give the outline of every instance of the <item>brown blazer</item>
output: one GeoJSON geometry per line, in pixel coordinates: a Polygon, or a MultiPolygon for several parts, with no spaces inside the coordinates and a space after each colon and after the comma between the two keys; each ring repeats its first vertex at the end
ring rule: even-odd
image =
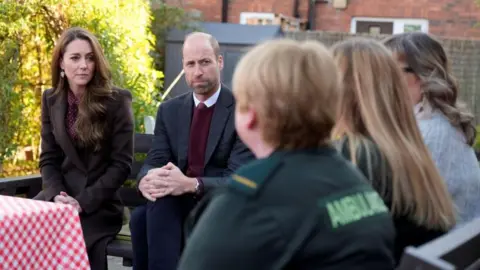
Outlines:
{"type": "Polygon", "coordinates": [[[125,181],[130,173],[133,160],[133,143],[134,131],[133,116],[131,106],[132,97],[129,91],[118,89],[111,100],[106,101],[106,113],[107,125],[104,142],[100,150],[96,152],[90,149],[78,149],[72,142],[67,132],[65,122],[67,106],[66,93],[56,96],[52,95],[53,91],[51,88],[43,93],[41,111],[42,117],[40,166],[44,190],[35,198],[50,201],[63,190],[78,201],[82,209],[80,217],[88,250],[99,240],[108,236],[114,236],[122,227],[122,207],[116,193],[118,189],[125,181]]]}

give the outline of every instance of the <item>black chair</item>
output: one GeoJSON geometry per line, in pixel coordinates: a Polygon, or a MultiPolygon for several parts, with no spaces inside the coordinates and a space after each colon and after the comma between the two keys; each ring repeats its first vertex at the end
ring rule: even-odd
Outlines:
{"type": "Polygon", "coordinates": [[[408,247],[405,251],[399,266],[397,270],[435,270],[480,269],[480,217],[465,225],[458,229],[452,231],[443,236],[416,248],[414,247],[408,247]]]}
{"type": "Polygon", "coordinates": [[[36,174],[34,175],[22,176],[18,177],[0,178],[0,195],[13,196],[19,196],[28,198],[32,198],[38,194],[42,189],[42,180],[40,174],[36,174]]]}

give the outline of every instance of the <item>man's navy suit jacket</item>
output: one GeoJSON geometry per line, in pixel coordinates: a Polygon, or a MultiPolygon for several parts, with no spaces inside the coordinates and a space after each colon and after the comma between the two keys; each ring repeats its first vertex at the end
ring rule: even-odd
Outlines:
{"type": "MultiPolygon", "coordinates": [[[[205,156],[204,176],[200,178],[202,179],[204,191],[207,192],[212,189],[223,185],[230,174],[242,165],[253,159],[253,155],[240,139],[237,134],[235,128],[234,114],[235,110],[235,100],[230,90],[223,85],[215,106],[210,126],[205,156]]],[[[146,159],[137,177],[138,182],[145,176],[150,169],[162,167],[169,162],[173,163],[185,174],[188,166],[188,153],[190,130],[194,104],[192,91],[164,102],[159,107],[157,114],[152,147],[149,151],[146,159]]]]}

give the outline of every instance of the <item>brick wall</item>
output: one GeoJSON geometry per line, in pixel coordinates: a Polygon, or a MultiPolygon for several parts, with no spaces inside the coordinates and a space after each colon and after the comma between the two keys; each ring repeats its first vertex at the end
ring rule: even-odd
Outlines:
{"type": "MultiPolygon", "coordinates": [[[[459,96],[467,105],[470,110],[474,113],[475,117],[476,123],[480,125],[480,40],[468,40],[440,38],[440,40],[451,60],[453,72],[458,81],[460,88],[459,96]]],[[[317,31],[309,32],[300,32],[287,32],[287,37],[298,40],[305,40],[310,39],[317,40],[328,46],[345,39],[357,36],[363,36],[378,39],[384,39],[386,36],[357,35],[346,33],[341,33],[317,31]]]]}
{"type": "Polygon", "coordinates": [[[376,17],[429,19],[429,32],[438,36],[455,37],[473,37],[480,38],[480,27],[475,27],[480,20],[480,8],[476,5],[474,0],[384,0],[380,1],[376,0],[349,0],[346,10],[335,10],[330,4],[316,3],[316,29],[321,30],[330,31],[349,32],[352,17],[376,17]]]}
{"type": "MultiPolygon", "coordinates": [[[[259,1],[245,0],[229,0],[228,22],[233,23],[240,23],[240,12],[256,12],[279,13],[290,16],[293,16],[293,6],[294,0],[263,0],[259,1]]],[[[204,21],[221,22],[222,0],[166,0],[165,3],[185,8],[189,10],[195,9],[201,11],[204,21]]],[[[302,18],[307,18],[308,0],[300,0],[299,11],[302,18]]]]}
{"type": "MultiPolygon", "coordinates": [[[[480,27],[474,27],[480,20],[480,9],[473,0],[370,0],[348,0],[348,7],[344,10],[337,10],[329,3],[317,3],[315,29],[327,31],[350,32],[350,24],[353,17],[376,17],[429,19],[429,32],[439,36],[456,37],[467,37],[480,38],[480,27]]],[[[244,0],[229,0],[228,21],[232,23],[240,23],[240,12],[264,12],[281,13],[293,17],[293,6],[294,0],[264,0],[260,1],[244,0]]],[[[201,11],[205,21],[221,22],[222,0],[166,0],[165,3],[189,9],[195,9],[201,11]]],[[[302,19],[308,19],[308,0],[300,0],[299,11],[302,19]]]]}

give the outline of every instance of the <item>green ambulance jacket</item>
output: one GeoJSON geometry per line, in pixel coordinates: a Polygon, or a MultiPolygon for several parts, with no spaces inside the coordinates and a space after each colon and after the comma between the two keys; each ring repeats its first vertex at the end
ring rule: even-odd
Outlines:
{"type": "Polygon", "coordinates": [[[237,170],[231,177],[226,187],[212,196],[204,198],[193,211],[187,223],[188,239],[180,261],[178,269],[185,270],[206,270],[329,269],[394,269],[393,249],[395,233],[390,215],[382,200],[358,170],[331,147],[323,147],[319,149],[296,151],[278,151],[266,158],[253,161],[237,170]]]}

